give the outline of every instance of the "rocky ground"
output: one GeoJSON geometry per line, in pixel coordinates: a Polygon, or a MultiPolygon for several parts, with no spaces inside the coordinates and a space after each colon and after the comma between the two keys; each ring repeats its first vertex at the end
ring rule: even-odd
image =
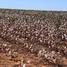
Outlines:
{"type": "Polygon", "coordinates": [[[26,10],[12,10],[4,9],[0,9],[0,67],[67,67],[67,12],[55,11],[42,11],[26,10]]]}

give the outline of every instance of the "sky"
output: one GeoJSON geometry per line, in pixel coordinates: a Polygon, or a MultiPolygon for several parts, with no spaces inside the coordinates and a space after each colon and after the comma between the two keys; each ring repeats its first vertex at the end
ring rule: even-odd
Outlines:
{"type": "Polygon", "coordinates": [[[63,11],[67,11],[67,0],[0,0],[0,8],[14,9],[25,9],[28,10],[26,9],[31,10],[50,10],[63,11]]]}

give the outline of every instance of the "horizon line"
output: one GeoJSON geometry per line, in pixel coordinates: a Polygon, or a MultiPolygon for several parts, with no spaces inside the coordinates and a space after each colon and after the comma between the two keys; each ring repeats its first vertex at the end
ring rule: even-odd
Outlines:
{"type": "Polygon", "coordinates": [[[44,9],[30,9],[18,8],[0,8],[1,9],[13,10],[27,10],[38,11],[61,11],[59,12],[63,11],[61,12],[66,12],[67,10],[58,10],[52,9],[54,10],[46,9],[42,10],[44,9]]]}

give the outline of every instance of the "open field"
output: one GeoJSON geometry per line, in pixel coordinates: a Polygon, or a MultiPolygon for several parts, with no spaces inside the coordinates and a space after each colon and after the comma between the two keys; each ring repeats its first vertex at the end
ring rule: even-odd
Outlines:
{"type": "Polygon", "coordinates": [[[63,11],[64,12],[60,11],[42,11],[26,10],[16,10],[4,9],[0,9],[0,67],[67,67],[67,12],[63,11]]]}

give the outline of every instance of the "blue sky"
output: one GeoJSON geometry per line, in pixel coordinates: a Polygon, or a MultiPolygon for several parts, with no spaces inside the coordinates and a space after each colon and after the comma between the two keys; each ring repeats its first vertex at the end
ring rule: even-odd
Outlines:
{"type": "Polygon", "coordinates": [[[0,0],[0,8],[4,8],[17,9],[25,9],[38,10],[58,10],[61,11],[59,10],[66,11],[67,11],[67,0],[0,0]]]}

